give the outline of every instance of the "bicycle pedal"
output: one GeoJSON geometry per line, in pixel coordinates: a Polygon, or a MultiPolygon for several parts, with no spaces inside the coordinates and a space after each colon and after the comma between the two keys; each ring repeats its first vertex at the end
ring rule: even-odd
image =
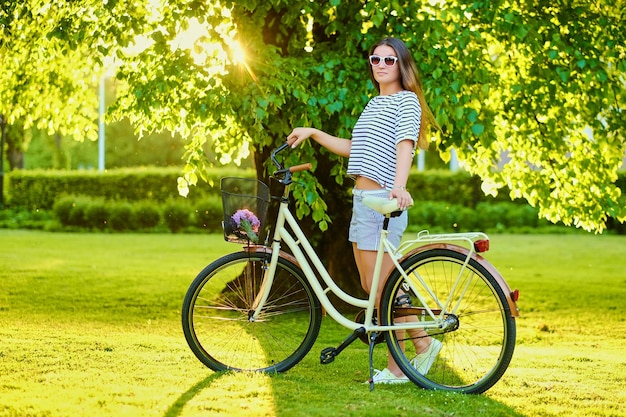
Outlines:
{"type": "Polygon", "coordinates": [[[322,350],[320,356],[320,363],[323,364],[328,364],[334,361],[334,360],[337,355],[337,353],[336,348],[330,347],[329,347],[322,350]]]}

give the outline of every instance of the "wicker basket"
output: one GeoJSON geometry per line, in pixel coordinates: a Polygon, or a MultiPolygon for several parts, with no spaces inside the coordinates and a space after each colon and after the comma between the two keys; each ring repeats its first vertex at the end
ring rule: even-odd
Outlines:
{"type": "Polygon", "coordinates": [[[265,237],[265,220],[270,200],[270,194],[268,186],[264,183],[255,179],[245,178],[227,177],[221,179],[221,189],[224,218],[222,222],[225,240],[233,243],[254,244],[263,242],[265,237]]]}

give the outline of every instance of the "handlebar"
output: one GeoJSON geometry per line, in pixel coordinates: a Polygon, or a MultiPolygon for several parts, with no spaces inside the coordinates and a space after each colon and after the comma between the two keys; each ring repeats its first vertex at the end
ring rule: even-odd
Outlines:
{"type": "Polygon", "coordinates": [[[310,163],[306,163],[304,164],[293,166],[288,168],[291,173],[293,173],[303,171],[307,171],[312,169],[312,164],[310,163]]]}
{"type": "Polygon", "coordinates": [[[276,155],[281,152],[289,146],[286,142],[284,144],[272,151],[271,155],[271,159],[275,166],[276,166],[277,170],[282,170],[285,168],[276,160],[276,155]]]}
{"type": "Polygon", "coordinates": [[[308,163],[287,167],[278,161],[276,157],[282,151],[289,147],[289,143],[284,143],[273,151],[272,151],[271,155],[271,159],[277,169],[272,176],[276,178],[280,182],[284,185],[288,185],[292,182],[291,175],[293,173],[303,171],[307,171],[312,169],[312,164],[308,163]]]}

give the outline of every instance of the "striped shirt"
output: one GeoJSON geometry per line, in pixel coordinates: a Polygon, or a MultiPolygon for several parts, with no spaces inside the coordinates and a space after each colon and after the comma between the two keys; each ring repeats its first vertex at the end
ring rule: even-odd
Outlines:
{"type": "Polygon", "coordinates": [[[352,141],[347,174],[353,177],[364,176],[375,181],[385,188],[389,189],[393,186],[396,170],[396,145],[403,140],[410,140],[414,142],[414,149],[419,135],[421,115],[421,106],[415,93],[406,90],[390,95],[380,95],[373,98],[369,101],[359,118],[352,132],[352,141]]]}

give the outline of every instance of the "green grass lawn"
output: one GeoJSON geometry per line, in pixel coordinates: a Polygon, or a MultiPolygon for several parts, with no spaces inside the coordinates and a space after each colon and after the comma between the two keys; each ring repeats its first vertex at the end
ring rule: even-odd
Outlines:
{"type": "Polygon", "coordinates": [[[348,333],[325,317],[318,343],[304,361],[285,374],[273,376],[251,374],[215,374],[200,363],[187,347],[180,325],[180,309],[186,289],[197,273],[211,260],[238,247],[223,241],[220,235],[76,234],[0,230],[0,416],[432,416],[626,416],[626,312],[626,237],[584,235],[493,235],[488,257],[512,286],[521,290],[518,342],[512,363],[502,379],[484,395],[472,396],[426,391],[411,385],[377,387],[372,393],[363,383],[368,375],[366,346],[356,341],[330,365],[319,365],[319,350],[339,343],[348,333]]]}

